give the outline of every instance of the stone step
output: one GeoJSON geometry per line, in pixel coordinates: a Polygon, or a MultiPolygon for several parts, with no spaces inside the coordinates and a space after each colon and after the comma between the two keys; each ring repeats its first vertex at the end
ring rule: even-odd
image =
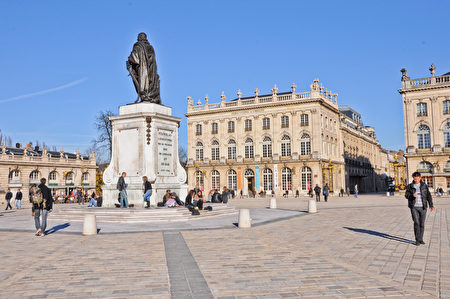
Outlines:
{"type": "Polygon", "coordinates": [[[148,209],[140,208],[126,209],[80,208],[79,207],[60,209],[52,213],[52,219],[64,221],[84,221],[84,214],[96,214],[97,222],[112,223],[135,223],[158,222],[175,222],[209,218],[237,214],[238,212],[235,208],[224,205],[210,205],[213,207],[213,211],[200,211],[201,214],[196,216],[192,216],[190,211],[185,208],[164,208],[148,209]]]}

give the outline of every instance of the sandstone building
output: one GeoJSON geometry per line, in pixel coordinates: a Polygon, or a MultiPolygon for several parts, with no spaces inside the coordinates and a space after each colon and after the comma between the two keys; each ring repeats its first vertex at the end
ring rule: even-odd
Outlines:
{"type": "Polygon", "coordinates": [[[408,77],[406,69],[402,69],[402,88],[397,91],[402,95],[404,119],[405,144],[407,164],[408,179],[410,179],[413,172],[418,170],[425,178],[425,182],[432,188],[442,188],[445,190],[450,187],[450,72],[440,76],[435,76],[436,68],[432,64],[429,70],[432,76],[413,80],[408,77]]]}
{"type": "Polygon", "coordinates": [[[42,151],[37,147],[33,148],[29,145],[22,148],[18,146],[14,148],[9,148],[4,144],[0,149],[0,192],[3,201],[5,193],[9,187],[14,195],[20,188],[24,197],[23,204],[29,201],[29,188],[34,184],[39,184],[41,178],[46,178],[48,187],[51,189],[53,194],[59,194],[64,195],[69,194],[76,188],[85,192],[91,192],[95,190],[96,180],[96,159],[93,153],[88,157],[81,156],[78,152],[74,154],[62,151],[48,151],[45,147],[42,151]]]}
{"type": "Polygon", "coordinates": [[[188,126],[188,182],[190,188],[198,187],[207,191],[225,186],[247,194],[250,190],[258,192],[263,190],[269,193],[273,190],[277,196],[298,191],[304,195],[317,184],[322,187],[327,183],[332,191],[337,192],[342,188],[352,191],[356,183],[361,192],[381,191],[384,187],[386,174],[382,165],[382,151],[373,128],[364,126],[360,114],[348,107],[338,107],[337,94],[326,90],[316,78],[307,92],[296,92],[297,85],[292,84],[290,92],[278,92],[276,85],[270,94],[260,95],[257,88],[252,97],[242,97],[240,90],[236,99],[227,102],[223,92],[219,103],[210,104],[207,95],[203,105],[200,100],[195,106],[192,99],[188,96],[188,110],[186,114],[188,126]]]}

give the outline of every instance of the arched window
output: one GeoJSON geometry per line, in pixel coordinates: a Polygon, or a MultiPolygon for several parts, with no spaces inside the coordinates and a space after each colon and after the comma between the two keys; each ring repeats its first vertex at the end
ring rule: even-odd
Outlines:
{"type": "Polygon", "coordinates": [[[195,173],[196,187],[197,187],[201,190],[203,191],[204,189],[204,177],[202,171],[196,171],[195,173]]]}
{"type": "Polygon", "coordinates": [[[446,147],[450,147],[450,122],[447,122],[443,129],[444,139],[444,146],[446,147]]]}
{"type": "Polygon", "coordinates": [[[8,180],[9,178],[9,182],[20,181],[20,174],[19,170],[13,170],[9,173],[8,180]]]}
{"type": "Polygon", "coordinates": [[[301,155],[307,155],[311,154],[311,143],[310,136],[307,134],[303,134],[301,138],[300,144],[301,150],[300,148],[301,155]]]}
{"type": "Polygon", "coordinates": [[[237,190],[237,174],[235,170],[231,169],[230,169],[228,173],[228,188],[233,190],[237,190]]]}
{"type": "Polygon", "coordinates": [[[424,125],[420,125],[417,131],[418,143],[418,148],[421,149],[431,148],[430,130],[428,126],[424,125]]]}
{"type": "Polygon", "coordinates": [[[301,170],[301,189],[307,191],[311,189],[312,187],[312,173],[311,168],[307,167],[303,167],[301,170]]]}
{"type": "Polygon", "coordinates": [[[309,119],[308,114],[301,114],[300,121],[301,119],[301,126],[308,126],[309,124],[309,119]]]}
{"type": "Polygon", "coordinates": [[[82,174],[82,183],[85,184],[89,183],[89,174],[86,172],[82,174]]]}
{"type": "Polygon", "coordinates": [[[220,175],[218,171],[217,170],[213,170],[211,176],[211,184],[212,182],[211,188],[214,190],[220,190],[220,175]]]}
{"type": "Polygon", "coordinates": [[[288,128],[289,126],[289,117],[287,116],[282,116],[281,119],[281,127],[284,128],[288,128]]]}
{"type": "Polygon", "coordinates": [[[249,169],[246,169],[244,173],[244,177],[247,178],[249,178],[254,177],[254,173],[253,170],[249,169]]]}
{"type": "Polygon", "coordinates": [[[273,173],[271,169],[267,168],[263,170],[263,187],[265,191],[272,191],[273,189],[273,173]]]}
{"type": "Polygon", "coordinates": [[[230,139],[228,143],[228,159],[236,159],[236,144],[235,140],[231,139],[230,139]]]}
{"type": "Polygon", "coordinates": [[[201,124],[197,124],[196,127],[196,135],[202,135],[202,126],[201,124]]]}
{"type": "Polygon", "coordinates": [[[197,142],[196,147],[196,160],[201,161],[203,160],[203,144],[201,142],[197,142]]]}
{"type": "Polygon", "coordinates": [[[284,135],[282,138],[281,145],[281,155],[284,156],[290,156],[291,154],[291,143],[290,138],[288,135],[284,135]]]}
{"type": "Polygon", "coordinates": [[[214,160],[219,160],[220,153],[219,152],[219,145],[218,141],[214,141],[212,142],[211,151],[211,159],[214,160]]]}
{"type": "Polygon", "coordinates": [[[57,178],[57,172],[55,171],[53,171],[49,173],[49,183],[52,182],[56,182],[57,178]]]}
{"type": "Polygon", "coordinates": [[[254,149],[253,140],[251,138],[247,138],[245,142],[244,149],[245,147],[245,158],[253,158],[254,156],[254,149]]]}
{"type": "Polygon", "coordinates": [[[65,177],[65,181],[66,185],[73,185],[74,183],[74,173],[72,172],[68,172],[65,177]]]}
{"type": "Polygon", "coordinates": [[[285,167],[285,168],[282,169],[282,190],[284,191],[288,190],[292,190],[292,172],[290,168],[285,167]]]}
{"type": "Polygon", "coordinates": [[[35,183],[39,181],[39,172],[36,170],[35,170],[31,172],[29,177],[30,181],[30,183],[33,182],[35,183]]]}
{"type": "Polygon", "coordinates": [[[270,137],[265,137],[263,140],[263,157],[271,157],[272,155],[272,142],[270,137]]]}

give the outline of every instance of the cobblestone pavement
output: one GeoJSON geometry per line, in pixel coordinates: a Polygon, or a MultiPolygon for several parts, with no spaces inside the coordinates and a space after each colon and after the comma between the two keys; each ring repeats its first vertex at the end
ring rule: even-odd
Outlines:
{"type": "MultiPolygon", "coordinates": [[[[302,216],[246,229],[224,229],[193,231],[183,231],[173,243],[160,232],[100,235],[93,237],[54,233],[42,238],[23,232],[0,232],[0,298],[26,297],[43,298],[92,298],[99,297],[116,298],[147,297],[163,298],[209,298],[204,289],[209,288],[211,294],[217,298],[268,298],[299,297],[322,298],[407,297],[450,298],[450,198],[435,199],[436,211],[427,214],[424,246],[415,247],[410,213],[403,198],[378,195],[364,195],[359,198],[331,198],[328,203],[318,202],[319,213],[302,216]],[[166,260],[166,254],[177,254],[176,244],[182,244],[188,258],[194,257],[183,262],[184,280],[177,282],[177,264],[166,260]],[[179,284],[187,281],[191,290],[183,295],[179,284]],[[196,280],[191,278],[186,265],[193,265],[196,280]],[[195,296],[195,285],[194,280],[202,291],[195,296]]],[[[307,210],[307,199],[278,199],[278,207],[283,209],[307,210]]],[[[267,206],[268,201],[261,199],[233,200],[232,206],[254,208],[267,206]]],[[[1,217],[15,217],[10,214],[1,217]]]]}

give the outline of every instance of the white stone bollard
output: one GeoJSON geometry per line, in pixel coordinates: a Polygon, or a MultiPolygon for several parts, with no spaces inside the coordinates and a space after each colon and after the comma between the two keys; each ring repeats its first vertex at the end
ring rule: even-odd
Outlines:
{"type": "Polygon", "coordinates": [[[97,233],[96,217],[95,214],[85,214],[84,218],[83,229],[82,235],[96,235],[97,233]]]}
{"type": "Polygon", "coordinates": [[[270,209],[276,209],[277,207],[277,205],[276,198],[271,198],[270,201],[270,209]]]}
{"type": "Polygon", "coordinates": [[[239,212],[239,216],[238,227],[241,228],[250,228],[251,226],[251,222],[250,213],[249,209],[240,209],[239,212]]]}
{"type": "Polygon", "coordinates": [[[317,213],[317,209],[316,202],[314,199],[310,199],[308,205],[308,213],[317,213]]]}

